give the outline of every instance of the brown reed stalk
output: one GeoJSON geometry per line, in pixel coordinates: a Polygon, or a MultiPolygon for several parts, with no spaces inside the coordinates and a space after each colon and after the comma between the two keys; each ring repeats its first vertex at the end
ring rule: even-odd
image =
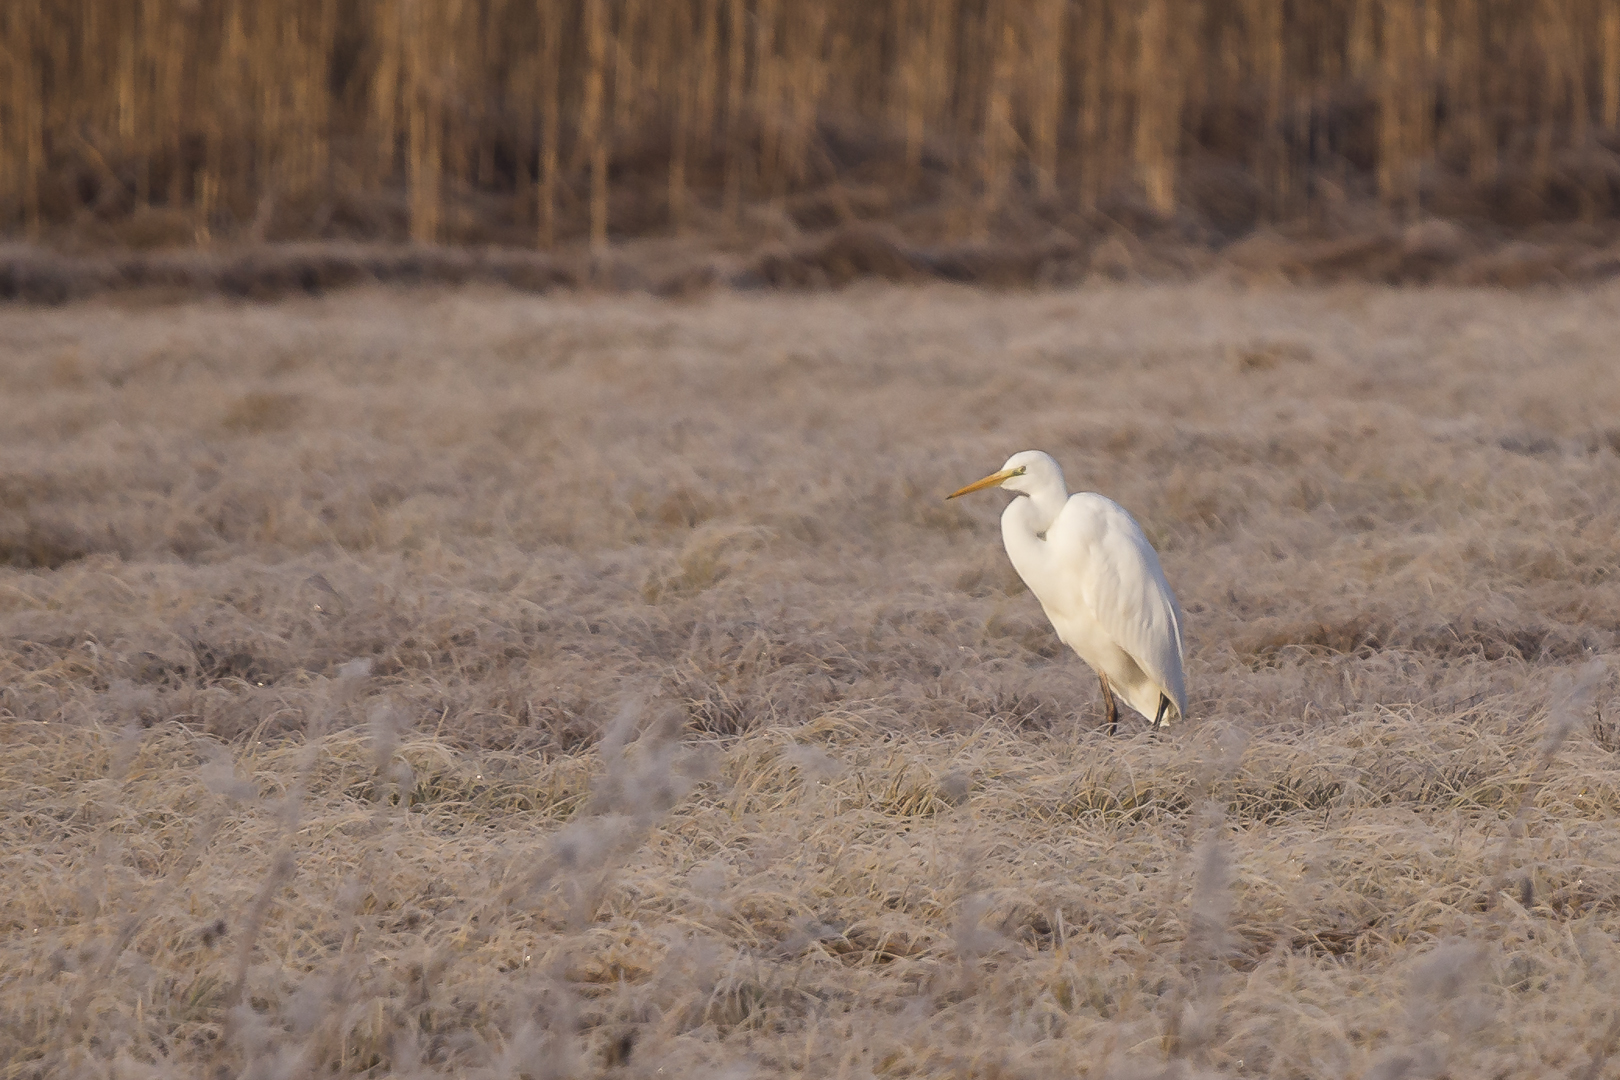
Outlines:
{"type": "MultiPolygon", "coordinates": [[[[1178,0],[1171,8],[1170,30],[1171,62],[1176,67],[1180,89],[1182,122],[1191,129],[1203,115],[1210,93],[1210,72],[1218,62],[1206,44],[1209,33],[1209,6],[1205,0],[1178,0]]],[[[1184,146],[1187,141],[1187,129],[1180,134],[1184,146]]],[[[1328,51],[1327,56],[1332,57],[1334,52],[1328,51]]]]}
{"type": "Polygon", "coordinates": [[[1455,115],[1458,142],[1462,145],[1469,180],[1477,184],[1489,179],[1495,167],[1495,149],[1484,113],[1481,82],[1484,42],[1481,24],[1480,0],[1454,0],[1452,28],[1446,38],[1448,45],[1445,76],[1448,105],[1455,115]]]}
{"type": "MultiPolygon", "coordinates": [[[[308,118],[304,104],[308,89],[301,77],[305,65],[304,12],[301,6],[283,1],[268,10],[276,23],[275,29],[267,31],[274,47],[257,58],[260,66],[259,84],[265,97],[275,101],[276,127],[266,146],[270,152],[266,155],[274,174],[272,197],[278,202],[286,196],[300,194],[301,179],[308,169],[308,118]]],[[[266,9],[260,9],[260,17],[265,17],[266,9]]]]}
{"type": "MultiPolygon", "coordinates": [[[[475,188],[486,190],[502,182],[496,170],[496,140],[487,136],[487,132],[502,129],[505,125],[501,102],[513,102],[510,113],[521,129],[526,126],[518,117],[529,115],[532,103],[522,99],[530,80],[515,74],[531,60],[526,56],[507,57],[501,40],[508,9],[518,7],[514,0],[487,0],[475,7],[478,22],[480,60],[474,70],[505,71],[505,77],[497,84],[499,95],[477,95],[481,107],[475,138],[477,162],[472,181],[475,188]]],[[[520,138],[514,137],[514,154],[522,154],[520,138]]],[[[519,184],[519,200],[521,205],[522,192],[519,184]]]]}
{"type": "Polygon", "coordinates": [[[1382,22],[1379,46],[1381,67],[1378,88],[1379,118],[1377,180],[1379,194],[1387,205],[1406,207],[1410,197],[1408,149],[1411,139],[1407,129],[1409,111],[1405,106],[1410,92],[1409,77],[1416,60],[1415,49],[1417,29],[1412,0],[1383,0],[1381,7],[1382,22]]]}
{"type": "Polygon", "coordinates": [[[1434,102],[1442,61],[1442,45],[1446,30],[1441,4],[1427,1],[1422,7],[1421,26],[1422,61],[1417,71],[1416,85],[1406,104],[1412,115],[1413,149],[1419,157],[1433,157],[1436,145],[1434,122],[1434,102]]]}
{"type": "Polygon", "coordinates": [[[1540,0],[1536,3],[1537,15],[1533,27],[1534,44],[1541,57],[1543,78],[1540,85],[1539,115],[1535,117],[1534,147],[1531,162],[1531,179],[1538,189],[1543,189],[1551,173],[1554,127],[1565,90],[1565,76],[1562,59],[1557,53],[1563,42],[1562,27],[1558,18],[1558,0],[1540,0]]]}
{"type": "MultiPolygon", "coordinates": [[[[16,206],[23,185],[19,134],[20,124],[0,123],[0,231],[16,225],[15,217],[7,213],[7,208],[16,206]]],[[[0,49],[0,116],[10,115],[21,118],[25,102],[38,96],[28,87],[19,70],[20,62],[14,57],[14,48],[0,49]]],[[[0,40],[14,42],[22,40],[17,30],[22,19],[21,4],[0,9],[0,40]]]]}
{"type": "Polygon", "coordinates": [[[1103,192],[1107,170],[1105,145],[1106,139],[1106,56],[1107,15],[1102,3],[1089,3],[1080,20],[1080,45],[1081,83],[1077,133],[1080,164],[1080,205],[1083,212],[1094,211],[1103,192]]]}
{"type": "MultiPolygon", "coordinates": [[[[19,135],[22,209],[26,232],[31,239],[39,237],[41,229],[41,214],[39,180],[44,164],[44,132],[43,97],[34,90],[38,83],[38,75],[29,61],[33,49],[28,49],[27,54],[15,56],[14,65],[19,135]]],[[[39,0],[33,0],[25,9],[20,20],[29,33],[20,40],[27,42],[34,37],[33,31],[42,25],[42,11],[39,0]]]]}
{"type": "Polygon", "coordinates": [[[540,113],[540,147],[536,198],[538,203],[538,245],[549,250],[556,244],[556,191],[560,149],[560,98],[563,16],[561,0],[537,0],[539,23],[541,59],[538,66],[540,113]]]}
{"type": "MultiPolygon", "coordinates": [[[[1066,2],[1062,0],[1036,0],[1030,15],[1030,53],[1026,67],[1028,87],[1026,94],[1030,112],[1029,125],[1038,193],[1043,200],[1053,200],[1057,197],[1059,136],[1065,81],[1062,51],[1064,39],[1066,2]]],[[[1161,4],[1163,0],[1149,0],[1161,4]]]]}
{"type": "MultiPolygon", "coordinates": [[[[991,62],[999,42],[999,31],[995,16],[1000,6],[992,0],[978,10],[958,8],[958,52],[950,76],[954,106],[947,117],[956,140],[963,146],[970,146],[982,138],[985,107],[988,97],[991,62]]],[[[962,162],[967,166],[963,179],[972,184],[982,170],[973,168],[970,162],[962,162]]]]}
{"type": "MultiPolygon", "coordinates": [[[[374,57],[369,85],[367,116],[372,154],[361,175],[364,186],[376,188],[386,183],[394,174],[398,131],[397,120],[402,62],[401,4],[405,0],[377,0],[374,57]]],[[[233,9],[233,27],[240,24],[233,9]]]]}
{"type": "Polygon", "coordinates": [[[974,228],[975,236],[981,238],[987,233],[990,220],[1004,205],[1011,172],[1011,153],[1016,134],[1013,128],[1011,90],[1018,49],[1017,35],[1012,22],[1003,20],[997,28],[999,44],[993,55],[984,120],[981,182],[982,193],[974,228]]]}
{"type": "Polygon", "coordinates": [[[755,112],[759,135],[759,147],[757,179],[761,191],[776,192],[781,136],[782,65],[777,50],[777,0],[757,0],[754,15],[755,94],[755,112]]]}
{"type": "Polygon", "coordinates": [[[960,58],[960,49],[956,31],[958,20],[953,0],[930,0],[930,12],[926,40],[927,57],[923,112],[925,128],[930,123],[943,130],[949,112],[952,89],[952,74],[960,58]]]}
{"type": "Polygon", "coordinates": [[[727,39],[728,43],[725,137],[726,148],[723,205],[723,215],[729,226],[735,228],[740,224],[742,200],[743,170],[743,114],[742,107],[745,82],[745,10],[743,0],[730,0],[728,7],[727,39]]]}
{"type": "Polygon", "coordinates": [[[1601,96],[1600,119],[1603,127],[1612,131],[1620,127],[1620,6],[1610,3],[1603,8],[1601,23],[1601,96]]]}
{"type": "Polygon", "coordinates": [[[720,0],[700,0],[699,44],[696,59],[697,68],[693,91],[694,124],[701,135],[700,148],[705,157],[711,156],[715,148],[714,138],[719,125],[719,118],[717,102],[718,90],[720,22],[720,0]]]}
{"type": "Polygon", "coordinates": [[[894,61],[887,73],[884,100],[887,127],[895,131],[904,132],[910,103],[911,55],[914,39],[912,32],[912,14],[913,0],[890,0],[887,31],[894,61]]]}
{"type": "Polygon", "coordinates": [[[1376,30],[1377,15],[1382,0],[1353,0],[1345,47],[1347,73],[1353,78],[1372,78],[1379,70],[1376,30]]]}
{"type": "Polygon", "coordinates": [[[585,0],[585,20],[586,68],[580,139],[589,159],[590,175],[590,240],[593,250],[602,250],[607,244],[607,143],[605,126],[606,38],[607,34],[605,0],[585,0]]]}
{"type": "Polygon", "coordinates": [[[818,5],[795,5],[796,22],[790,24],[789,39],[794,50],[789,66],[790,115],[781,146],[781,162],[773,197],[780,201],[787,183],[803,181],[808,148],[814,135],[817,115],[822,105],[827,85],[827,65],[824,52],[828,15],[827,6],[818,5]]]}
{"type": "Polygon", "coordinates": [[[428,44],[434,55],[435,116],[440,148],[436,159],[439,172],[439,213],[442,217],[444,190],[464,190],[470,179],[472,124],[475,97],[461,92],[464,71],[481,70],[476,52],[476,19],[469,19],[469,12],[476,9],[463,0],[440,0],[434,23],[435,34],[428,44]]]}
{"type": "Polygon", "coordinates": [[[1109,36],[1106,48],[1109,93],[1105,97],[1107,112],[1104,127],[1103,178],[1104,191],[1110,190],[1126,179],[1132,158],[1133,116],[1136,104],[1135,88],[1137,81],[1135,67],[1139,52],[1137,37],[1139,23],[1130,10],[1116,10],[1109,22],[1109,36]]]}
{"type": "Polygon", "coordinates": [[[169,207],[178,208],[183,204],[185,193],[185,174],[181,166],[182,152],[182,125],[185,68],[169,59],[187,54],[187,28],[182,12],[171,11],[154,29],[162,60],[156,67],[155,76],[159,123],[159,149],[165,160],[167,182],[163,200],[169,207]]]}
{"type": "MultiPolygon", "coordinates": [[[[68,125],[83,122],[73,109],[80,103],[60,100],[56,95],[46,95],[43,85],[36,84],[33,104],[17,102],[17,117],[25,122],[24,138],[32,142],[32,146],[24,148],[23,159],[36,161],[38,171],[46,168],[45,143],[48,135],[61,132],[68,125]],[[26,124],[31,124],[34,135],[28,137],[26,124]]],[[[83,43],[59,34],[47,34],[46,39],[50,44],[50,64],[53,71],[75,71],[75,65],[85,62],[87,51],[83,43]]],[[[25,199],[25,227],[32,238],[38,238],[43,223],[42,212],[38,202],[40,177],[37,170],[26,182],[25,199]]],[[[29,26],[21,40],[26,41],[43,30],[45,4],[40,0],[26,5],[29,26]]],[[[98,53],[98,63],[105,63],[98,53]]],[[[98,124],[105,131],[105,121],[98,124]]]]}
{"type": "Polygon", "coordinates": [[[918,180],[927,120],[926,106],[927,56],[931,43],[929,39],[929,23],[918,24],[913,17],[913,9],[910,4],[902,3],[896,7],[897,42],[896,47],[899,60],[897,64],[899,119],[904,141],[904,184],[907,189],[915,188],[918,180]]]}
{"type": "Polygon", "coordinates": [[[251,230],[252,239],[262,241],[276,199],[281,195],[290,154],[281,153],[295,136],[287,115],[280,61],[285,49],[282,39],[284,28],[282,13],[271,8],[253,8],[254,20],[261,42],[269,46],[251,50],[248,54],[249,84],[259,104],[258,121],[249,135],[250,154],[256,158],[255,171],[258,177],[258,204],[251,230]]]}
{"type": "Polygon", "coordinates": [[[638,25],[642,8],[641,0],[609,0],[605,25],[605,39],[610,44],[607,50],[609,81],[609,91],[606,97],[608,144],[608,156],[611,161],[613,149],[622,135],[636,127],[639,121],[640,87],[644,72],[637,62],[636,47],[643,35],[638,25]]]}
{"type": "Polygon", "coordinates": [[[245,67],[248,48],[242,8],[244,0],[231,0],[227,8],[222,33],[220,78],[218,87],[222,105],[218,110],[212,110],[218,130],[214,134],[210,170],[217,179],[219,203],[234,209],[247,201],[240,150],[242,127],[239,105],[248,98],[245,67]]]}
{"type": "Polygon", "coordinates": [[[669,3],[659,0],[621,0],[622,25],[615,35],[625,42],[615,53],[615,63],[624,62],[626,71],[616,74],[616,86],[624,89],[624,100],[615,104],[616,121],[622,134],[631,135],[667,122],[671,83],[667,69],[673,56],[668,35],[661,32],[661,22],[665,8],[680,6],[679,0],[669,3]]]}
{"type": "MultiPolygon", "coordinates": [[[[223,166],[221,153],[222,129],[219,111],[209,110],[204,113],[199,124],[202,146],[202,160],[192,178],[193,187],[194,235],[199,246],[206,246],[212,242],[212,221],[219,198],[219,189],[223,166]]],[[[222,64],[211,73],[213,83],[217,88],[229,77],[222,64]]],[[[218,55],[219,46],[210,41],[211,51],[218,55]]],[[[201,43],[204,35],[199,32],[199,49],[204,47],[201,43]]],[[[194,86],[200,85],[200,79],[194,86]]]]}
{"type": "Polygon", "coordinates": [[[695,110],[694,62],[690,5],[683,3],[670,3],[667,7],[667,38],[673,54],[668,75],[675,84],[667,201],[671,228],[678,234],[684,232],[687,222],[686,206],[687,192],[687,161],[695,110]]]}
{"type": "Polygon", "coordinates": [[[119,21],[124,24],[117,33],[117,65],[114,77],[117,89],[117,134],[120,153],[133,151],[136,139],[138,101],[137,96],[137,49],[139,34],[133,19],[127,16],[119,21]]]}
{"type": "Polygon", "coordinates": [[[1583,150],[1588,142],[1590,131],[1590,115],[1586,79],[1587,68],[1579,43],[1581,29],[1575,25],[1575,12],[1567,1],[1562,3],[1550,0],[1550,6],[1555,7],[1560,39],[1559,57],[1565,80],[1565,90],[1569,113],[1569,146],[1583,150]]]}
{"type": "Polygon", "coordinates": [[[138,88],[136,95],[132,145],[138,202],[148,206],[153,200],[154,159],[155,141],[165,124],[162,114],[163,96],[158,74],[162,64],[162,10],[157,2],[141,5],[136,21],[137,30],[132,48],[134,78],[138,88]]]}
{"type": "Polygon", "coordinates": [[[442,121],[437,72],[430,69],[434,59],[430,47],[440,31],[437,10],[430,4],[408,4],[404,26],[404,70],[408,128],[407,143],[410,237],[414,242],[431,244],[438,240],[442,173],[442,121]]]}
{"type": "Polygon", "coordinates": [[[1169,61],[1172,55],[1170,17],[1166,0],[1147,0],[1140,16],[1135,144],[1135,160],[1149,205],[1158,213],[1167,215],[1173,212],[1175,204],[1175,173],[1179,147],[1181,97],[1179,75],[1169,61]]]}
{"type": "Polygon", "coordinates": [[[26,185],[26,165],[23,146],[23,130],[29,102],[38,98],[22,56],[22,43],[29,43],[32,37],[31,14],[24,5],[19,4],[0,12],[0,39],[13,44],[0,50],[0,117],[16,118],[10,123],[0,122],[0,223],[9,228],[19,223],[12,210],[19,208],[17,200],[26,185]]]}
{"type": "Polygon", "coordinates": [[[1281,128],[1286,67],[1285,60],[1282,0],[1247,0],[1245,14],[1248,30],[1248,51],[1253,61],[1262,96],[1261,129],[1256,144],[1252,167],[1263,188],[1268,192],[1273,215],[1280,212],[1287,197],[1288,177],[1286,151],[1281,128]]]}

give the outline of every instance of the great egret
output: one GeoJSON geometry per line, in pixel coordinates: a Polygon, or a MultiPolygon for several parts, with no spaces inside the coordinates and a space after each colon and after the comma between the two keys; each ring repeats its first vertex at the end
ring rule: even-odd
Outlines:
{"type": "Polygon", "coordinates": [[[1000,518],[1004,545],[1014,568],[1041,604],[1058,635],[1099,675],[1111,735],[1117,728],[1116,693],[1144,717],[1152,716],[1154,730],[1168,722],[1167,713],[1186,714],[1183,662],[1182,614],[1153,549],[1135,520],[1119,505],[1095,492],[1069,495],[1060,466],[1042,451],[1026,451],[1013,455],[999,471],[953,492],[947,500],[996,485],[1017,494],[1000,518]]]}

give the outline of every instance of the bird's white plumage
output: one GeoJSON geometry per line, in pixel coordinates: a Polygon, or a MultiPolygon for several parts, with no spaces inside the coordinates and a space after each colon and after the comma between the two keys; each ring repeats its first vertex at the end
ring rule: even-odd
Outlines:
{"type": "Polygon", "coordinates": [[[1004,544],[1014,567],[1041,604],[1059,636],[1134,709],[1151,720],[1159,713],[1161,694],[1179,718],[1186,716],[1182,614],[1155,552],[1135,520],[1121,506],[1094,492],[1069,495],[1059,465],[1043,451],[1025,451],[1011,457],[1001,471],[955,494],[997,485],[1019,494],[1004,511],[1001,522],[1004,544]]]}

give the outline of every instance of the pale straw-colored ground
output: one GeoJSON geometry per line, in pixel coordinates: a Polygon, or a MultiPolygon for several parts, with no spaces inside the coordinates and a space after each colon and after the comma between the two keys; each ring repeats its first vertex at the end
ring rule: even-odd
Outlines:
{"type": "Polygon", "coordinates": [[[263,307],[199,303],[0,309],[0,626],[0,1077],[320,1076],[1605,1077],[1620,1063],[1620,709],[1610,655],[1620,643],[1620,292],[1251,291],[1209,283],[1018,294],[886,287],[801,296],[718,294],[696,300],[369,290],[263,307]],[[1034,446],[1139,516],[1188,612],[1191,718],[1156,741],[1136,718],[1118,738],[1100,733],[1094,678],[1059,647],[999,550],[996,493],[945,505],[942,495],[1034,446]]]}

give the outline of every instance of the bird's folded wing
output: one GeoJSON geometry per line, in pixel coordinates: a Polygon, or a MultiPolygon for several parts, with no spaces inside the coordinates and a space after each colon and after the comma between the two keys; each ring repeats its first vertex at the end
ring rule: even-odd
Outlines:
{"type": "Polygon", "coordinates": [[[1136,661],[1146,674],[1166,690],[1180,713],[1185,716],[1184,660],[1181,613],[1152,546],[1128,512],[1101,495],[1075,494],[1054,529],[1067,532],[1073,526],[1078,550],[1084,551],[1084,570],[1077,577],[1084,594],[1081,599],[1103,631],[1136,661]]]}

